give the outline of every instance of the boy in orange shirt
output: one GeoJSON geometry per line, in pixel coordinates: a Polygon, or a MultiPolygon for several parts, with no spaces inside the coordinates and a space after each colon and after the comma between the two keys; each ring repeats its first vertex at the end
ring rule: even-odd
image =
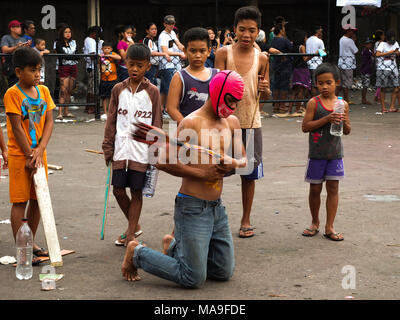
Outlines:
{"type": "MultiPolygon", "coordinates": [[[[30,47],[24,47],[15,51],[12,58],[16,74],[19,80],[17,84],[8,89],[4,97],[4,103],[7,116],[8,152],[9,177],[10,183],[9,189],[11,206],[11,223],[14,239],[25,215],[25,211],[29,200],[26,218],[35,237],[40,218],[40,214],[33,182],[33,175],[38,167],[44,166],[47,174],[47,166],[46,147],[49,141],[53,127],[53,115],[51,111],[55,106],[47,86],[39,85],[42,60],[41,56],[30,47]]],[[[48,252],[34,243],[33,250],[34,256],[48,256],[48,252]]],[[[38,260],[33,258],[33,264],[38,264],[38,260]]]]}

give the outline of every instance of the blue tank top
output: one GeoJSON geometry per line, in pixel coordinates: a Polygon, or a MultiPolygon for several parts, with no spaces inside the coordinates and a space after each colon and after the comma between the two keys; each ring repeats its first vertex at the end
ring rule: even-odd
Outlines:
{"type": "Polygon", "coordinates": [[[208,87],[211,80],[219,70],[213,68],[209,68],[210,72],[210,77],[204,81],[199,79],[188,73],[184,68],[178,72],[182,82],[182,94],[179,109],[182,115],[185,117],[189,114],[198,109],[205,103],[208,98],[208,87]]]}
{"type": "MultiPolygon", "coordinates": [[[[342,142],[340,136],[334,136],[330,134],[330,128],[331,124],[329,122],[323,126],[319,128],[314,131],[310,132],[309,137],[309,159],[323,159],[328,160],[339,159],[343,158],[343,147],[342,142]]],[[[330,114],[332,111],[325,108],[319,96],[313,98],[315,99],[317,105],[313,119],[314,121],[322,118],[330,114]]]]}

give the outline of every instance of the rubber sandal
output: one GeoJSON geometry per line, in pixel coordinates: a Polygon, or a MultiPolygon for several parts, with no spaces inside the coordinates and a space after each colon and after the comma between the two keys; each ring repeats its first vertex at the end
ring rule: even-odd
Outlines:
{"type": "Polygon", "coordinates": [[[239,232],[239,238],[249,238],[254,236],[255,235],[254,231],[251,235],[241,235],[241,232],[245,233],[251,231],[252,231],[256,228],[252,226],[247,228],[244,227],[240,227],[239,232]]]}
{"type": "Polygon", "coordinates": [[[327,234],[324,234],[324,237],[332,241],[342,241],[344,240],[343,236],[342,238],[339,238],[339,235],[343,235],[340,233],[331,233],[327,234]],[[336,238],[335,238],[331,236],[336,236],[336,238]]]}
{"type": "MultiPolygon", "coordinates": [[[[119,240],[124,240],[126,239],[126,235],[124,233],[120,235],[119,239],[118,239],[114,242],[116,246],[125,246],[125,241],[121,241],[119,240]]],[[[139,236],[144,233],[142,232],[144,231],[140,230],[136,232],[135,231],[134,237],[135,235],[135,238],[139,237],[139,236]]]]}
{"type": "Polygon", "coordinates": [[[61,115],[59,115],[55,118],[58,120],[63,120],[63,116],[61,115]]]}
{"type": "Polygon", "coordinates": [[[49,255],[48,251],[44,248],[40,248],[40,249],[33,250],[33,254],[37,257],[49,257],[49,255]]]}
{"type": "Polygon", "coordinates": [[[302,235],[302,236],[309,237],[313,237],[319,233],[319,229],[313,229],[307,228],[303,231],[302,235]],[[313,233],[307,233],[303,232],[306,231],[306,230],[310,232],[315,232],[313,233]]]}

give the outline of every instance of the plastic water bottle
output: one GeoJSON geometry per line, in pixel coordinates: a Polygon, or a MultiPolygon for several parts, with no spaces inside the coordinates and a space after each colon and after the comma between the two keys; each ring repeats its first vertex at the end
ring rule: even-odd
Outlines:
{"type": "Polygon", "coordinates": [[[154,196],[156,184],[157,182],[159,170],[155,167],[156,166],[150,165],[146,172],[145,183],[142,193],[144,197],[151,198],[154,196]]]}
{"type": "MultiPolygon", "coordinates": [[[[331,135],[338,136],[342,136],[343,134],[343,121],[341,121],[340,124],[331,123],[330,132],[331,135]]],[[[333,109],[333,112],[338,113],[344,113],[344,110],[345,106],[344,101],[342,97],[338,97],[333,109]]]]}
{"type": "Polygon", "coordinates": [[[33,237],[32,232],[28,224],[28,219],[22,219],[23,223],[19,229],[16,235],[16,248],[17,250],[16,255],[17,259],[16,276],[19,280],[27,280],[31,278],[33,272],[32,268],[33,248],[33,237]]]}

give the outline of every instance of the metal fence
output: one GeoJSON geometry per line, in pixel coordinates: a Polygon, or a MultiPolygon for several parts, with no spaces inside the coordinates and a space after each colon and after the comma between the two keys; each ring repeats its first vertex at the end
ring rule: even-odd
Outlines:
{"type": "MultiPolygon", "coordinates": [[[[100,119],[100,98],[99,91],[100,77],[99,79],[100,71],[100,55],[96,54],[75,54],[71,55],[65,54],[50,53],[43,55],[44,62],[46,66],[51,59],[60,59],[64,58],[67,59],[72,57],[81,59],[85,65],[85,71],[86,69],[86,60],[83,58],[90,58],[93,63],[93,79],[90,77],[87,78],[87,82],[94,81],[93,89],[92,92],[85,92],[88,93],[93,93],[93,101],[76,102],[64,103],[58,103],[58,97],[53,97],[58,107],[68,107],[72,106],[83,107],[94,107],[95,113],[94,111],[95,119],[100,119]]],[[[1,64],[2,68],[1,67],[2,73],[1,72],[3,88],[2,86],[1,91],[1,96],[3,96],[8,87],[8,83],[5,66],[6,66],[5,58],[13,56],[9,54],[0,53],[1,64]]],[[[48,85],[49,80],[47,76],[45,78],[45,85],[49,86],[48,85]]],[[[4,104],[0,104],[0,107],[4,107],[4,104]]],[[[48,75],[48,68],[46,68],[46,72],[48,75]]],[[[54,72],[56,70],[51,70],[54,72]]]]}

